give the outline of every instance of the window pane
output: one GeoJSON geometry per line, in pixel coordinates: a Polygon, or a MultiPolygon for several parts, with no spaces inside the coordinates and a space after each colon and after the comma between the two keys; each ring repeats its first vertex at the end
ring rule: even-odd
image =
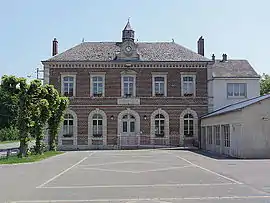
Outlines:
{"type": "Polygon", "coordinates": [[[135,132],[135,122],[133,121],[131,122],[130,123],[130,132],[135,132]]]}
{"type": "Polygon", "coordinates": [[[97,124],[97,120],[93,120],[93,126],[96,126],[97,124]]]}
{"type": "Polygon", "coordinates": [[[123,124],[123,132],[127,132],[127,121],[124,121],[123,124]]]}
{"type": "Polygon", "coordinates": [[[64,120],[64,125],[67,125],[68,123],[68,121],[66,120],[64,120]]]}
{"type": "Polygon", "coordinates": [[[163,81],[164,83],[164,77],[155,77],[155,81],[163,81]]]}
{"type": "Polygon", "coordinates": [[[69,120],[69,125],[72,126],[73,126],[73,120],[69,120]]]}
{"type": "Polygon", "coordinates": [[[240,88],[239,84],[234,84],[234,96],[240,96],[240,88]]]}
{"type": "Polygon", "coordinates": [[[101,125],[102,127],[102,120],[98,120],[98,125],[101,125]]]}
{"type": "Polygon", "coordinates": [[[246,96],[246,84],[240,84],[240,96],[246,96]]]}
{"type": "Polygon", "coordinates": [[[228,96],[233,96],[233,84],[227,84],[227,88],[228,92],[227,91],[228,96]]]}

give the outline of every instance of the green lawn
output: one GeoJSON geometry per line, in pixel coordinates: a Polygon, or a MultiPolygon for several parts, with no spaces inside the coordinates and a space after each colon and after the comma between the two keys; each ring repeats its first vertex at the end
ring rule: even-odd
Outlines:
{"type": "Polygon", "coordinates": [[[27,157],[23,158],[19,158],[16,156],[11,156],[8,158],[0,158],[0,164],[8,164],[23,163],[34,162],[42,160],[56,155],[62,154],[64,152],[54,151],[48,151],[41,155],[31,155],[27,157]]]}

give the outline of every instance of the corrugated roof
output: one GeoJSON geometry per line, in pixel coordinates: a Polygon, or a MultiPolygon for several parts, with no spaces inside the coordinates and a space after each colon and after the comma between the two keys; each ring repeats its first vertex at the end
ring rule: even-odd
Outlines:
{"type": "MultiPolygon", "coordinates": [[[[145,42],[139,42],[141,43],[136,43],[138,52],[140,56],[140,60],[145,61],[209,61],[211,60],[190,50],[180,45],[173,42],[155,42],[151,43],[145,42]]],[[[84,42],[55,56],[46,61],[110,61],[115,58],[116,54],[120,52],[120,47],[118,46],[119,42],[84,42]]]]}
{"type": "Polygon", "coordinates": [[[222,114],[228,113],[234,111],[239,110],[251,105],[263,100],[268,99],[270,98],[270,94],[266,94],[268,95],[265,95],[253,98],[243,101],[226,106],[219,109],[201,117],[202,118],[206,118],[219,115],[222,114]]]}
{"type": "Polygon", "coordinates": [[[234,78],[258,78],[260,77],[249,63],[247,60],[230,60],[224,61],[224,62],[220,60],[216,60],[214,64],[213,65],[213,77],[216,78],[229,78],[227,77],[234,78]]]}

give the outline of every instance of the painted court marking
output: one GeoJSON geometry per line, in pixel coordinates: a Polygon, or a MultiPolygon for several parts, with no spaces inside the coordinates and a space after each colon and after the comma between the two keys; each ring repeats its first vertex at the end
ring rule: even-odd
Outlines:
{"type": "Polygon", "coordinates": [[[89,167],[83,168],[81,169],[94,170],[100,171],[111,172],[128,173],[132,173],[137,174],[141,173],[154,172],[165,171],[172,170],[176,170],[189,167],[195,167],[192,165],[185,165],[187,166],[171,167],[163,168],[148,170],[139,171],[135,171],[119,170],[113,170],[109,169],[95,168],[89,167]]]}
{"type": "Polygon", "coordinates": [[[264,195],[266,196],[220,196],[200,197],[193,197],[173,198],[148,198],[128,199],[102,199],[82,200],[40,200],[20,201],[14,201],[10,203],[48,203],[67,202],[75,203],[82,202],[118,202],[123,201],[121,202],[134,201],[136,202],[141,201],[172,201],[177,200],[175,201],[186,200],[226,200],[247,199],[270,199],[270,196],[268,195],[264,195]]]}
{"type": "Polygon", "coordinates": [[[158,163],[150,161],[122,161],[118,162],[111,162],[103,163],[99,164],[79,165],[79,167],[86,167],[101,166],[110,165],[119,164],[134,163],[147,163],[154,164],[158,164],[158,163]]]}
{"type": "Polygon", "coordinates": [[[148,185],[144,184],[140,185],[98,185],[86,186],[88,185],[82,186],[56,186],[42,187],[42,189],[75,189],[94,188],[144,188],[163,187],[197,187],[218,186],[237,185],[239,184],[234,183],[215,183],[205,184],[201,183],[203,184],[154,184],[148,185]]]}
{"type": "Polygon", "coordinates": [[[89,156],[85,157],[81,160],[70,167],[66,169],[57,175],[53,177],[44,183],[40,185],[37,187],[35,188],[41,188],[45,185],[49,183],[62,175],[78,165],[87,159],[88,157],[93,155],[95,153],[90,154],[89,156]]]}
{"type": "Polygon", "coordinates": [[[196,167],[201,169],[202,170],[206,171],[215,175],[223,178],[230,181],[235,183],[238,184],[244,184],[241,182],[236,180],[223,175],[208,169],[193,163],[193,162],[190,161],[175,154],[169,152],[165,152],[171,154],[177,157],[177,158],[182,160],[196,167]]]}

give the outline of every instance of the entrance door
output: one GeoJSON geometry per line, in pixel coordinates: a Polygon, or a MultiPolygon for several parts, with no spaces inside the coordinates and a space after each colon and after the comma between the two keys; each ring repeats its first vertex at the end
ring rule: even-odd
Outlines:
{"type": "Polygon", "coordinates": [[[121,141],[121,145],[137,145],[138,141],[138,139],[135,132],[136,122],[134,121],[136,121],[134,116],[129,114],[122,116],[122,132],[120,137],[121,141]]]}
{"type": "Polygon", "coordinates": [[[126,135],[130,136],[135,135],[135,117],[132,115],[124,115],[122,119],[122,134],[128,136],[126,135]]]}

